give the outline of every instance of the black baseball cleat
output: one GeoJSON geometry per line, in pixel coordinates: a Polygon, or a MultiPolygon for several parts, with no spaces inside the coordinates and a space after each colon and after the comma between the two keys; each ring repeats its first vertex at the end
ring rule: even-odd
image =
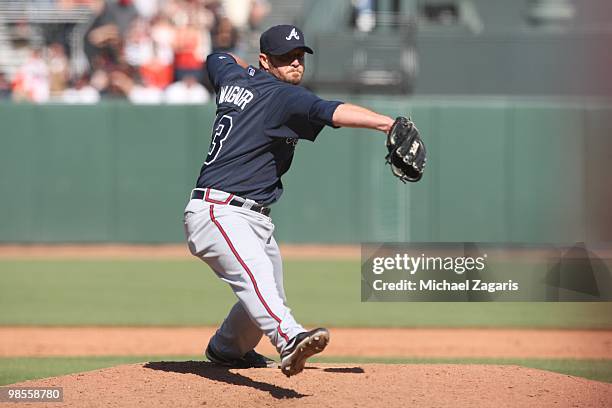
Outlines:
{"type": "Polygon", "coordinates": [[[303,371],[307,359],[312,356],[323,351],[329,342],[330,338],[329,330],[323,328],[318,328],[310,331],[301,333],[295,336],[290,343],[289,347],[284,350],[281,355],[281,371],[288,377],[298,374],[303,371]]]}
{"type": "Polygon", "coordinates": [[[206,357],[211,363],[225,367],[232,368],[238,368],[242,369],[251,368],[277,368],[279,364],[272,360],[258,353],[254,350],[248,351],[242,358],[229,358],[221,356],[220,354],[214,351],[209,344],[206,349],[205,354],[206,357]]]}

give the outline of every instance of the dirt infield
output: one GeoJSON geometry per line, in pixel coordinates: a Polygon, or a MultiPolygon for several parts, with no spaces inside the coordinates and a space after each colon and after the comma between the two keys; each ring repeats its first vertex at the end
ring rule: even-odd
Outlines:
{"type": "MultiPolygon", "coordinates": [[[[612,404],[612,385],[550,372],[513,366],[475,365],[391,365],[361,364],[357,365],[321,364],[312,365],[300,375],[286,379],[278,369],[264,369],[230,370],[214,367],[207,363],[197,362],[157,362],[134,364],[42,380],[23,382],[19,386],[40,387],[58,386],[64,389],[64,403],[48,403],[53,407],[200,407],[204,406],[227,407],[365,407],[603,407],[612,404]]],[[[40,407],[40,402],[18,405],[40,407]]]]}
{"type": "MultiPolygon", "coordinates": [[[[155,361],[151,361],[11,385],[34,387],[61,386],[64,391],[64,403],[20,403],[20,406],[81,407],[200,407],[204,406],[333,407],[496,407],[525,406],[602,407],[612,405],[612,384],[516,366],[419,364],[413,365],[349,364],[309,364],[302,374],[288,379],[277,369],[228,370],[200,361],[155,361]]],[[[331,342],[324,356],[349,357],[483,357],[516,358],[527,357],[612,359],[612,331],[558,330],[410,329],[359,329],[331,328],[331,342]]],[[[214,328],[204,328],[36,327],[0,327],[0,357],[123,355],[200,355],[214,328]]],[[[272,356],[277,354],[265,339],[258,347],[259,351],[272,356]]]]}
{"type": "MultiPolygon", "coordinates": [[[[186,245],[182,244],[141,245],[129,244],[73,244],[44,245],[38,244],[34,245],[0,244],[0,259],[104,259],[108,260],[121,259],[193,259],[186,245]]],[[[326,260],[360,260],[360,247],[355,245],[312,245],[281,245],[280,249],[285,259],[326,260]]]]}
{"type": "MultiPolygon", "coordinates": [[[[0,244],[0,259],[68,259],[72,260],[89,259],[106,259],[110,260],[141,259],[193,259],[185,244],[108,244],[95,243],[87,244],[0,244]]],[[[360,260],[361,252],[361,245],[281,244],[280,249],[284,259],[291,260],[360,260]]],[[[487,252],[495,255],[496,259],[504,259],[505,257],[526,259],[531,258],[538,260],[550,255],[546,249],[536,247],[532,248],[500,248],[488,247],[487,252]]],[[[588,250],[605,259],[612,258],[612,249],[605,247],[595,247],[588,250]]],[[[574,254],[566,253],[564,257],[583,256],[583,252],[579,251],[574,254]]],[[[448,256],[452,250],[445,248],[439,255],[448,256]]],[[[463,249],[458,249],[457,256],[463,255],[463,249]]],[[[432,255],[436,253],[433,249],[432,255]]]]}
{"type": "MultiPolygon", "coordinates": [[[[612,359],[612,331],[564,330],[459,329],[366,329],[336,328],[331,330],[331,342],[324,355],[342,357],[466,357],[532,358],[612,359]]],[[[199,355],[214,332],[215,328],[162,328],[80,327],[69,328],[53,327],[0,327],[0,357],[33,356],[146,355],[199,355]]],[[[257,348],[260,352],[272,356],[277,354],[269,342],[264,339],[257,348]]]]}

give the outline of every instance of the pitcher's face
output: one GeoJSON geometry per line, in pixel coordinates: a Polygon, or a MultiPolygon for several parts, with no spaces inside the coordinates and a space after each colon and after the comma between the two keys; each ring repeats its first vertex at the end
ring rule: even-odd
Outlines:
{"type": "Polygon", "coordinates": [[[297,48],[285,54],[277,56],[272,55],[260,54],[260,63],[263,69],[282,81],[296,85],[300,84],[302,80],[305,68],[304,50],[297,48]]]}

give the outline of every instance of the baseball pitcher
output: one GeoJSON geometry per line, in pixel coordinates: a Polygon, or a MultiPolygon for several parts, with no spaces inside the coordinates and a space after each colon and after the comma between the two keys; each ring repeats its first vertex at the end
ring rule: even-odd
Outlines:
{"type": "Polygon", "coordinates": [[[330,339],[330,332],[322,327],[308,331],[296,321],[288,305],[284,289],[281,255],[273,234],[275,228],[271,218],[269,205],[279,200],[283,191],[281,176],[289,170],[296,146],[300,140],[315,141],[324,126],[366,128],[380,131],[386,135],[388,153],[386,158],[394,174],[404,181],[419,181],[425,162],[425,149],[418,131],[411,121],[405,118],[394,119],[359,106],[339,101],[328,101],[299,86],[305,71],[305,53],[313,54],[313,50],[305,44],[304,33],[294,25],[278,25],[270,28],[260,36],[259,68],[249,66],[232,54],[216,53],[207,56],[207,66],[210,79],[215,88],[217,108],[210,147],[184,213],[184,224],[188,245],[192,254],[207,263],[221,280],[229,284],[238,300],[207,346],[205,355],[213,363],[235,368],[272,367],[278,364],[254,351],[262,336],[268,337],[280,355],[280,368],[287,377],[300,373],[309,357],[324,350],[330,339]]]}

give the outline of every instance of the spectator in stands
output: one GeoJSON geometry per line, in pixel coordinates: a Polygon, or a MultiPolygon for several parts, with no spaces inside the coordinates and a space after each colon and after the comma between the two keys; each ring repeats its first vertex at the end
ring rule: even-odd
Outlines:
{"type": "Polygon", "coordinates": [[[99,102],[100,98],[100,92],[90,84],[89,75],[83,74],[75,80],[73,86],[65,90],[62,94],[61,101],[68,104],[94,104],[99,102]]]}
{"type": "Polygon", "coordinates": [[[164,93],[164,99],[167,104],[204,104],[210,100],[210,96],[207,90],[197,80],[195,76],[189,75],[185,75],[182,80],[174,83],[167,87],[164,93]]]}
{"type": "Polygon", "coordinates": [[[50,90],[51,96],[59,96],[66,89],[69,76],[69,62],[62,44],[58,43],[53,43],[48,48],[48,52],[47,63],[49,71],[50,90]]]}
{"type": "Polygon", "coordinates": [[[168,18],[172,22],[176,21],[176,14],[182,11],[180,0],[166,0],[160,7],[159,16],[163,16],[168,18]]]}
{"type": "MultiPolygon", "coordinates": [[[[163,95],[171,103],[185,102],[204,103],[211,96],[196,83],[205,84],[205,58],[213,49],[214,34],[214,50],[239,53],[241,32],[247,32],[258,24],[268,11],[268,0],[49,0],[54,6],[66,9],[90,8],[94,13],[84,39],[84,50],[89,63],[88,77],[79,77],[72,81],[73,86],[68,89],[71,68],[67,33],[72,27],[56,25],[58,29],[49,31],[44,43],[49,44],[45,70],[40,63],[40,52],[29,60],[15,77],[13,96],[16,100],[44,102],[50,97],[73,101],[93,103],[101,98],[125,97],[134,101],[152,101],[163,95]],[[162,92],[172,84],[167,93],[162,92]]],[[[26,54],[31,35],[31,25],[26,22],[14,26],[24,43],[22,48],[26,54]]]]}
{"type": "Polygon", "coordinates": [[[102,65],[92,73],[91,80],[91,85],[97,89],[103,99],[125,99],[127,95],[122,87],[118,86],[117,82],[112,80],[112,74],[116,72],[120,72],[131,78],[135,78],[137,76],[136,71],[134,68],[125,63],[120,63],[122,64],[102,66],[102,65]]]}
{"type": "Polygon", "coordinates": [[[155,51],[156,55],[164,65],[172,66],[174,61],[174,47],[173,49],[175,38],[175,27],[165,14],[160,14],[153,19],[151,23],[151,36],[154,43],[155,51]]]}
{"type": "Polygon", "coordinates": [[[149,21],[159,12],[160,0],[133,0],[134,5],[139,15],[146,20],[149,21]]]}
{"type": "Polygon", "coordinates": [[[217,23],[213,28],[211,32],[213,47],[213,52],[228,52],[235,53],[238,43],[239,38],[238,31],[232,24],[229,18],[221,16],[221,17],[217,19],[217,23]]]}
{"type": "Polygon", "coordinates": [[[252,4],[252,0],[222,0],[222,6],[224,11],[224,15],[232,26],[236,29],[242,31],[247,30],[249,23],[250,11],[252,4]]]}
{"type": "Polygon", "coordinates": [[[101,56],[112,63],[120,63],[122,43],[126,36],[132,22],[138,16],[137,12],[132,3],[132,0],[98,0],[101,5],[85,37],[85,53],[92,67],[97,56],[101,56]]]}
{"type": "Polygon", "coordinates": [[[175,35],[175,28],[166,16],[160,14],[151,21],[149,32],[153,51],[150,59],[142,63],[139,68],[139,72],[144,82],[148,83],[161,89],[163,89],[171,83],[174,79],[174,51],[173,47],[175,35]]]}
{"type": "MultiPolygon", "coordinates": [[[[64,48],[64,52],[69,60],[71,57],[71,43],[75,34],[74,30],[77,25],[74,21],[62,21],[59,19],[55,22],[47,24],[42,24],[39,26],[42,30],[45,40],[45,44],[60,43],[64,48]]],[[[54,0],[53,3],[52,8],[62,10],[71,11],[78,10],[87,11],[92,10],[95,12],[99,11],[96,7],[97,3],[104,4],[98,0],[54,0]]]]}
{"type": "Polygon", "coordinates": [[[25,48],[29,47],[30,39],[34,34],[32,27],[26,20],[16,21],[12,28],[12,37],[11,41],[14,47],[21,48],[25,48]]]}
{"type": "Polygon", "coordinates": [[[270,6],[267,0],[251,0],[251,8],[249,18],[249,24],[251,29],[254,30],[258,28],[264,19],[269,13],[270,9],[270,6]]]}
{"type": "Polygon", "coordinates": [[[125,41],[124,56],[127,63],[133,66],[140,66],[145,64],[154,57],[154,44],[150,34],[150,27],[147,21],[141,18],[137,18],[132,22],[125,41]]]}
{"type": "Polygon", "coordinates": [[[192,15],[187,15],[186,20],[180,22],[175,34],[174,51],[174,59],[175,79],[180,80],[185,76],[195,76],[198,80],[202,80],[202,72],[204,65],[204,57],[210,53],[208,32],[204,31],[196,16],[192,15]]]}
{"type": "Polygon", "coordinates": [[[170,84],[171,84],[174,78],[174,73],[172,64],[169,64],[161,58],[155,47],[154,49],[153,55],[151,59],[140,66],[139,71],[140,75],[144,82],[145,82],[160,89],[164,89],[170,84]]]}
{"type": "Polygon", "coordinates": [[[111,85],[110,82],[110,74],[105,69],[99,68],[94,71],[91,75],[90,84],[99,94],[103,98],[110,96],[111,91],[110,90],[111,85]]]}
{"type": "Polygon", "coordinates": [[[4,72],[0,72],[0,100],[6,100],[11,99],[12,92],[11,85],[7,79],[4,72]]]}
{"type": "Polygon", "coordinates": [[[28,59],[18,70],[14,78],[13,85],[13,99],[16,101],[25,101],[37,103],[43,103],[48,101],[50,96],[49,75],[49,70],[42,56],[42,50],[33,48],[28,59]]]}
{"type": "Polygon", "coordinates": [[[111,73],[111,84],[121,91],[131,103],[138,104],[160,104],[163,100],[163,94],[161,90],[153,86],[144,83],[140,83],[125,73],[118,70],[111,73]]]}
{"type": "Polygon", "coordinates": [[[222,5],[225,15],[230,21],[233,27],[242,32],[257,28],[263,19],[269,12],[269,4],[264,0],[223,0],[222,5]]]}

